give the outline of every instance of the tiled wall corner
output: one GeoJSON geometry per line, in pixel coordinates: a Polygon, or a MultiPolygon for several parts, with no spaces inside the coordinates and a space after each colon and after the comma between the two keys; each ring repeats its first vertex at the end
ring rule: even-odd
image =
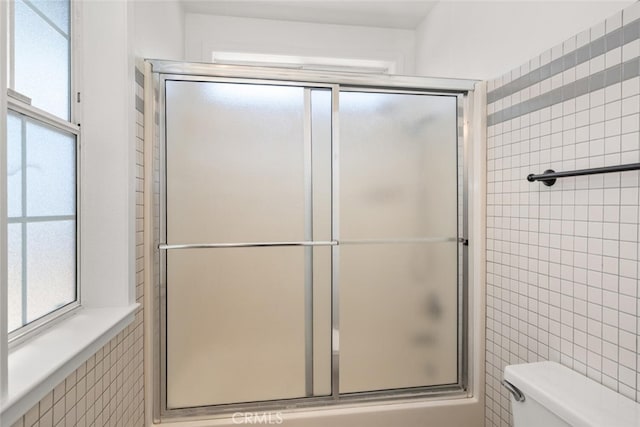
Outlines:
{"type": "Polygon", "coordinates": [[[143,66],[139,64],[136,68],[136,98],[137,132],[135,140],[136,151],[136,299],[141,305],[136,313],[134,322],[126,328],[93,355],[15,423],[12,427],[139,427],[144,427],[144,372],[143,349],[143,296],[144,274],[143,241],[144,231],[143,226],[144,150],[144,110],[143,95],[144,83],[143,66]]]}
{"type": "Polygon", "coordinates": [[[518,69],[488,83],[487,176],[487,336],[486,359],[486,426],[511,426],[509,395],[500,382],[506,365],[544,360],[557,361],[635,400],[640,402],[640,342],[637,335],[640,325],[640,304],[638,286],[640,258],[639,171],[559,179],[553,187],[525,180],[528,174],[551,169],[558,171],[640,162],[640,2],[635,4],[586,31],[543,53],[518,69]]]}

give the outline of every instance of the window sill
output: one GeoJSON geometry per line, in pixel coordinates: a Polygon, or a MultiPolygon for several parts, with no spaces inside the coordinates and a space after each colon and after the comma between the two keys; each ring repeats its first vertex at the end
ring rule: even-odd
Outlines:
{"type": "Polygon", "coordinates": [[[92,355],[133,321],[139,303],[124,307],[94,308],[82,308],[73,315],[48,329],[10,351],[8,357],[8,380],[9,384],[8,395],[2,406],[0,414],[0,425],[10,425],[27,411],[92,355]]]}

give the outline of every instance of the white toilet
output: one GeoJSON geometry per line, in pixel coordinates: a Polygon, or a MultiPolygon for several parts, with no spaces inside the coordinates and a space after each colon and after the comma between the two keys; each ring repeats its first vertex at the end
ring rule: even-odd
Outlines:
{"type": "Polygon", "coordinates": [[[511,365],[505,368],[503,385],[508,388],[511,394],[511,404],[515,427],[640,427],[640,404],[566,367],[554,362],[540,362],[527,364],[511,365]]]}

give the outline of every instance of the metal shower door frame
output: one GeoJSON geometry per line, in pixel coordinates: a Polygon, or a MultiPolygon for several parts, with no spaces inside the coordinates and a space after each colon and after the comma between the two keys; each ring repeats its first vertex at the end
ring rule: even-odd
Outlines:
{"type": "MultiPolygon", "coordinates": [[[[153,417],[155,421],[200,418],[226,418],[236,412],[280,410],[295,411],[326,406],[350,406],[391,401],[418,399],[429,397],[470,397],[469,380],[471,376],[468,354],[469,341],[468,330],[468,247],[466,243],[468,236],[468,161],[469,143],[467,135],[463,130],[465,122],[469,123],[471,115],[468,100],[472,96],[475,81],[398,76],[316,72],[296,70],[207,64],[193,64],[168,61],[150,61],[153,74],[153,92],[157,98],[155,115],[159,141],[160,185],[153,197],[158,199],[157,210],[159,221],[159,235],[155,237],[160,244],[153,250],[159,265],[159,281],[153,285],[154,317],[160,321],[153,326],[153,396],[153,417]],[[458,206],[460,221],[458,228],[458,252],[461,260],[458,264],[458,338],[457,342],[458,380],[456,384],[441,386],[430,386],[346,394],[339,394],[340,321],[339,316],[339,182],[339,92],[344,89],[351,90],[395,93],[454,96],[457,101],[457,128],[458,156],[458,191],[462,199],[458,206]],[[293,242],[251,242],[217,245],[208,244],[182,245],[167,245],[166,240],[166,115],[165,85],[166,80],[207,82],[243,83],[305,87],[305,100],[310,89],[331,89],[331,239],[327,241],[307,241],[293,242]],[[167,409],[167,360],[166,251],[174,249],[225,247],[251,247],[256,246],[303,246],[310,250],[313,246],[330,246],[332,251],[331,296],[331,395],[178,409],[167,409]]],[[[309,389],[309,371],[306,375],[307,393],[314,388],[309,389]]],[[[305,109],[305,120],[310,120],[305,109]]]]}

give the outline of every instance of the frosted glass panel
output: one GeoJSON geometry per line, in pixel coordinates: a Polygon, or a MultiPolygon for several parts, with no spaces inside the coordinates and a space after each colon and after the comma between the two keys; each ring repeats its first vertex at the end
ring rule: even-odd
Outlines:
{"type": "Polygon", "coordinates": [[[332,211],[331,200],[331,180],[332,168],[331,164],[332,146],[331,90],[311,90],[311,114],[313,187],[312,191],[313,199],[313,234],[315,240],[331,240],[331,215],[332,211]]]}
{"type": "Polygon", "coordinates": [[[171,249],[166,251],[166,387],[168,409],[187,408],[331,395],[332,310],[339,310],[340,334],[339,394],[457,384],[458,378],[459,261],[458,230],[457,100],[452,96],[340,92],[339,153],[332,153],[332,93],[327,89],[211,82],[166,81],[166,241],[170,244],[332,240],[332,221],[339,221],[340,247],[275,247],[207,249],[171,249]],[[338,211],[332,205],[332,168],[339,168],[338,211]],[[332,276],[337,273],[339,294],[332,295],[332,276]],[[414,241],[423,238],[443,241],[435,243],[414,241]],[[338,307],[332,306],[332,297],[340,298],[338,307]]]}
{"type": "Polygon", "coordinates": [[[377,239],[431,237],[455,237],[457,233],[457,171],[456,98],[449,96],[340,92],[340,222],[342,239],[377,239]]]}
{"type": "Polygon", "coordinates": [[[305,325],[304,248],[252,248],[248,249],[218,249],[179,251],[169,251],[167,257],[167,374],[168,406],[173,408],[300,397],[305,396],[305,325]]]}
{"type": "Polygon", "coordinates": [[[8,329],[9,332],[23,326],[22,317],[22,266],[22,224],[8,224],[8,239],[7,243],[8,251],[8,329]]]}
{"type": "Polygon", "coordinates": [[[405,94],[340,92],[340,230],[342,243],[340,247],[340,393],[347,393],[457,383],[457,367],[458,247],[456,242],[410,244],[398,242],[404,239],[437,238],[457,238],[457,114],[455,97],[405,94]],[[384,242],[379,244],[361,243],[368,240],[384,242]],[[349,245],[352,240],[358,240],[361,244],[349,245]]]}
{"type": "Polygon", "coordinates": [[[7,205],[8,217],[18,217],[22,215],[22,148],[22,122],[20,116],[13,114],[9,114],[7,118],[7,176],[7,191],[8,203],[7,205]]]}
{"type": "MultiPolygon", "coordinates": [[[[39,107],[65,120],[69,120],[70,66],[68,24],[65,29],[56,28],[48,23],[23,1],[15,0],[14,51],[14,89],[32,99],[32,105],[39,107]]],[[[59,7],[52,5],[49,9],[54,20],[60,22],[62,14],[59,7]]]]}
{"type": "MultiPolygon", "coordinates": [[[[331,239],[331,90],[311,90],[312,167],[313,175],[312,179],[313,211],[312,221],[313,233],[313,239],[327,241],[331,239]]],[[[314,367],[313,390],[316,396],[331,394],[331,256],[331,249],[317,247],[313,250],[313,335],[314,339],[313,352],[313,363],[314,367]]]]}
{"type": "Polygon", "coordinates": [[[27,224],[27,321],[30,322],[56,309],[72,302],[76,299],[76,271],[75,266],[76,256],[75,221],[58,221],[54,222],[39,222],[27,224]]]}
{"type": "Polygon", "coordinates": [[[28,121],[26,130],[27,162],[27,216],[75,215],[75,136],[65,133],[28,121]]]}
{"type": "Polygon", "coordinates": [[[433,385],[452,384],[457,381],[457,243],[450,242],[435,244],[393,244],[340,246],[340,393],[346,393],[433,385]]]}
{"type": "Polygon", "coordinates": [[[167,108],[167,238],[170,243],[225,242],[303,240],[304,236],[304,89],[296,87],[217,83],[167,81],[166,86],[167,108]]]}

